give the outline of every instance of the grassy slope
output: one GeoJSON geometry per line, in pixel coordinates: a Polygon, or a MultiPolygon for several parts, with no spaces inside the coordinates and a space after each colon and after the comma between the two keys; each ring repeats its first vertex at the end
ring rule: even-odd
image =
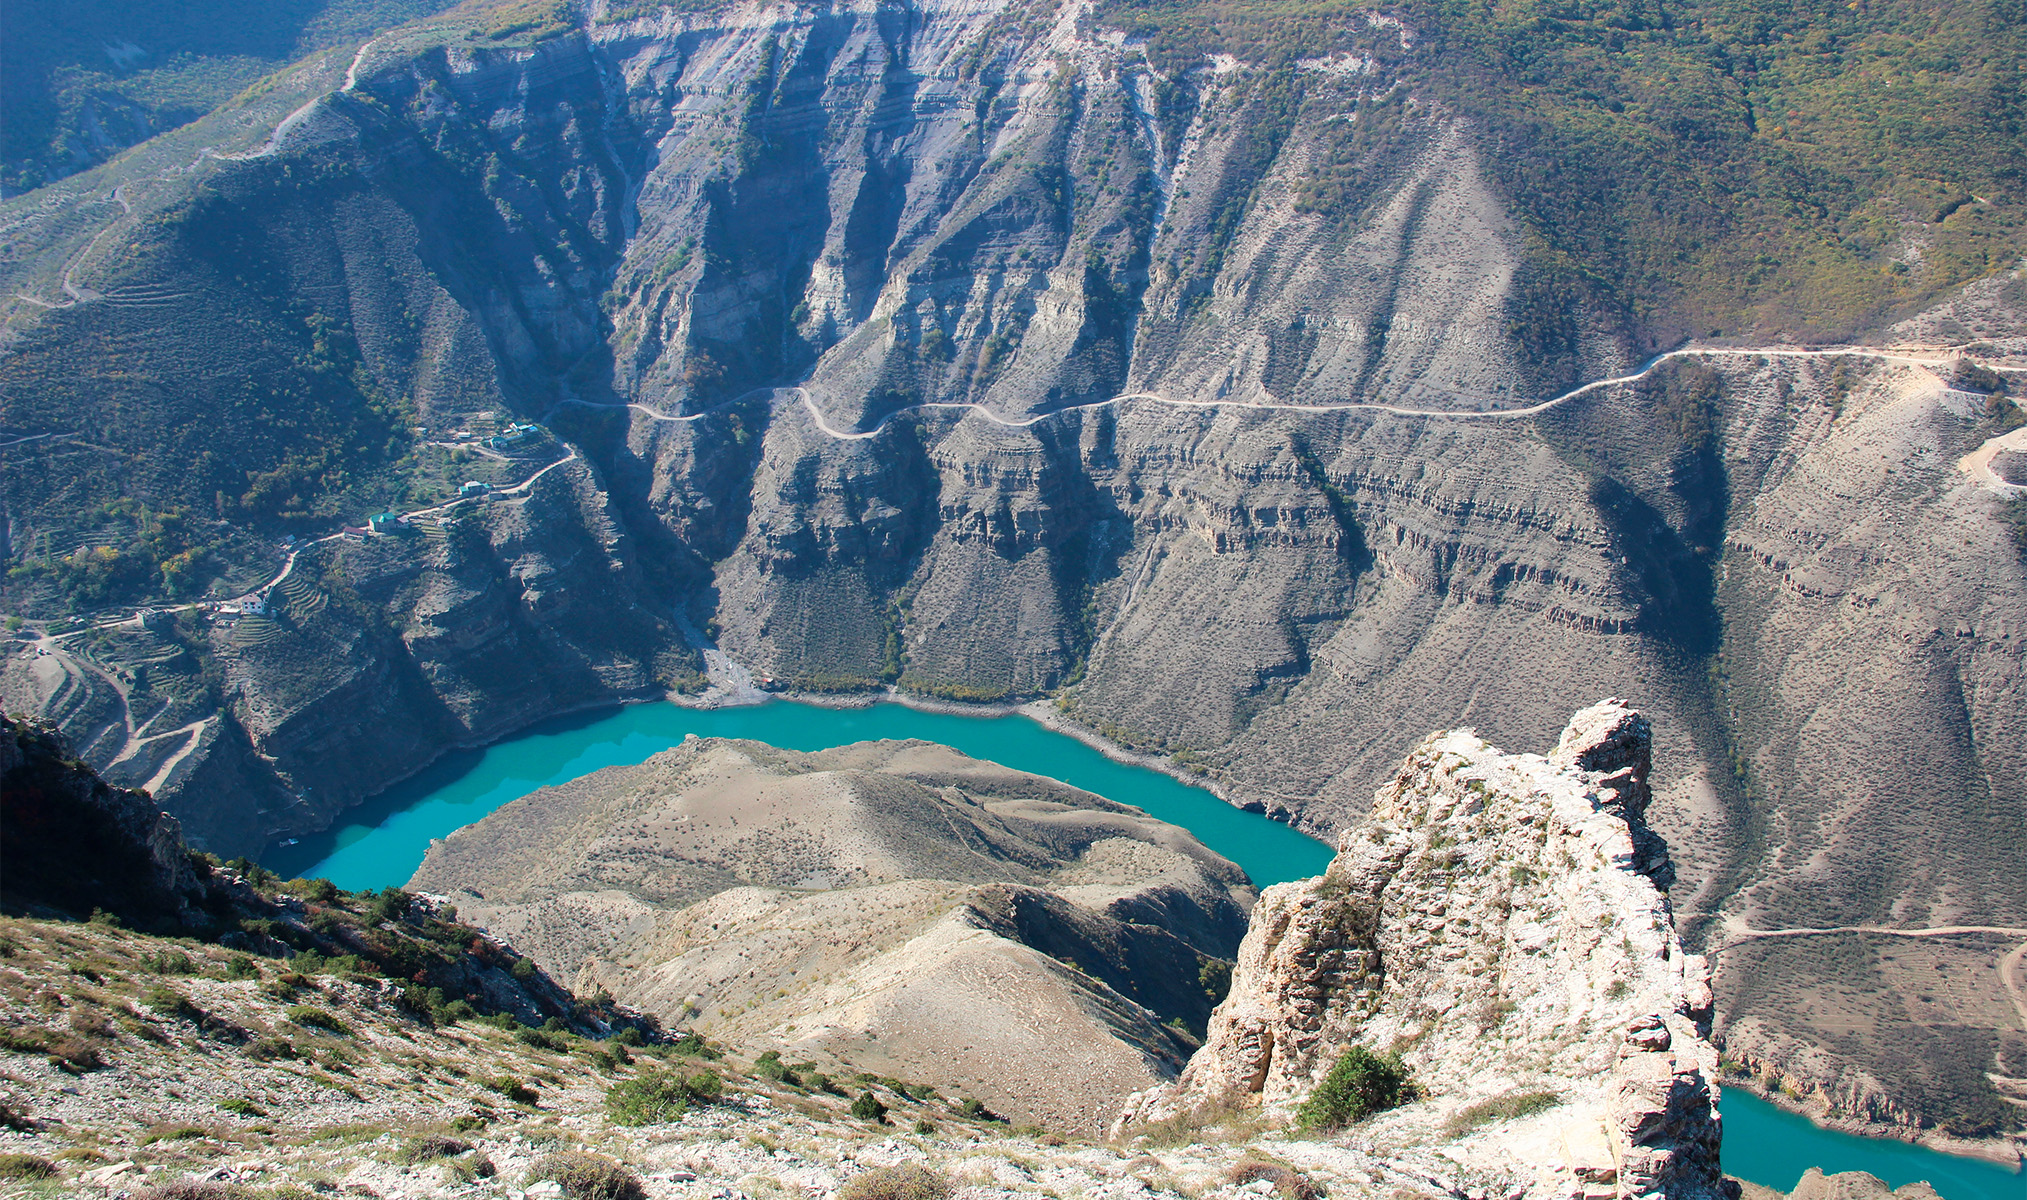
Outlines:
{"type": "Polygon", "coordinates": [[[603,1117],[605,1091],[644,1074],[716,1072],[736,1107],[742,1094],[767,1097],[777,1112],[843,1123],[838,1133],[890,1138],[894,1127],[849,1119],[846,1109],[857,1092],[873,1090],[904,1129],[919,1120],[985,1130],[990,1123],[925,1090],[890,1080],[854,1080],[849,1090],[763,1063],[743,1070],[694,1037],[647,1045],[629,1037],[598,1042],[566,1031],[533,1029],[506,1017],[433,1022],[401,1004],[386,980],[307,959],[286,963],[240,955],[202,941],[158,937],[100,924],[0,917],[0,1194],[73,1195],[87,1172],[124,1161],[138,1164],[117,1186],[201,1175],[227,1163],[265,1162],[256,1196],[299,1196],[341,1180],[436,1190],[495,1174],[518,1181],[531,1160],[551,1150],[590,1147],[633,1158],[630,1132],[603,1117]],[[39,1184],[10,1185],[11,1155],[26,1154],[53,1166],[57,1175],[39,1184]],[[428,1137],[476,1143],[475,1150],[437,1155],[428,1137]]]}

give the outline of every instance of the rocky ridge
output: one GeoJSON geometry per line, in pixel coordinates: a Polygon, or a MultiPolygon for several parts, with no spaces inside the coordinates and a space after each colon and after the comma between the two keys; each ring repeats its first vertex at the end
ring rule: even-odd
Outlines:
{"type": "Polygon", "coordinates": [[[1682,949],[1666,896],[1667,849],[1647,826],[1652,731],[1642,715],[1610,699],[1577,714],[1548,756],[1500,753],[1466,729],[1435,735],[1416,748],[1361,822],[1345,832],[1337,859],[1319,879],[1278,885],[1264,892],[1235,968],[1232,991],[1213,1016],[1206,1043],[1176,1082],[1134,1098],[1120,1119],[1120,1129],[1256,1107],[1285,1117],[1350,1045],[1402,1056],[1432,1108],[1449,1115],[1511,1095],[1553,1095],[1556,1106],[1462,1152],[1464,1160],[1491,1164],[1510,1156],[1535,1163],[1527,1195],[1722,1196],[1716,1104],[1717,1052],[1709,1040],[1713,1001],[1706,960],[1682,949]]]}

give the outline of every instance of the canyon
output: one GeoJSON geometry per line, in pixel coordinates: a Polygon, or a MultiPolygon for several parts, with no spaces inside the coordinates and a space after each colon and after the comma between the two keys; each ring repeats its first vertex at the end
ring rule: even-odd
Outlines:
{"type": "Polygon", "coordinates": [[[1919,964],[1869,933],[1730,942],[1727,928],[2027,926],[2027,705],[2020,702],[2027,577],[2013,532],[2023,489],[1987,465],[2018,440],[2013,387],[2027,363],[2027,284],[2009,263],[1842,348],[1716,339],[1648,364],[1680,330],[1572,301],[1542,352],[1527,229],[1494,181],[1482,124],[1426,93],[1428,31],[1377,10],[1349,24],[1343,51],[1270,69],[1234,59],[1173,76],[1087,5],[922,4],[593,10],[558,36],[489,35],[455,17],[429,18],[302,61],[202,119],[0,208],[5,545],[11,561],[78,562],[168,512],[206,529],[217,604],[264,596],[263,613],[92,611],[71,631],[48,575],[10,579],[10,604],[45,622],[7,644],[0,695],[58,723],[114,782],[149,789],[200,846],[231,856],[316,828],[452,747],[487,742],[556,712],[664,695],[749,698],[756,678],[808,693],[899,691],[955,703],[1053,699],[1064,718],[1326,838],[1359,827],[1374,792],[1429,730],[1469,725],[1494,745],[1549,746],[1574,707],[1600,695],[1638,696],[1660,746],[1649,820],[1670,845],[1683,944],[1715,956],[1713,1032],[1762,1085],[1855,1120],[2000,1142],[2017,1129],[2027,1036],[2007,1003],[1993,935],[1925,940],[1919,964]],[[517,421],[542,426],[537,454],[470,449],[517,421]],[[479,468],[501,472],[487,498],[453,500],[430,488],[479,468]],[[383,509],[424,514],[388,532],[329,533],[383,509]]]}

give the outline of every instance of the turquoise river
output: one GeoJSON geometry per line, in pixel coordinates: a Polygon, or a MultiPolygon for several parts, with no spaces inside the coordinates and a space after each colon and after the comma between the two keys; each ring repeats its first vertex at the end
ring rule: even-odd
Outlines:
{"type": "MultiPolygon", "coordinates": [[[[917,738],[949,745],[969,755],[1058,779],[1142,809],[1192,831],[1200,840],[1240,865],[1259,886],[1320,874],[1332,855],[1328,846],[1259,815],[1246,813],[1160,772],[1115,762],[1094,749],[1024,716],[974,717],[916,711],[894,703],[845,709],[779,702],[759,706],[698,710],[661,702],[551,720],[484,750],[456,752],[350,813],[348,825],[269,852],[264,865],[289,876],[326,877],[347,890],[402,885],[421,862],[429,843],[530,792],[612,765],[637,763],[694,735],[747,738],[790,749],[815,750],[872,738],[917,738]]],[[[1925,1179],[1947,1200],[2027,1200],[2027,1176],[1991,1163],[1941,1154],[1901,1142],[1833,1133],[1735,1088],[1723,1100],[1725,1168],[1736,1176],[1786,1192],[1808,1167],[1867,1171],[1894,1186],[1925,1179]]]]}

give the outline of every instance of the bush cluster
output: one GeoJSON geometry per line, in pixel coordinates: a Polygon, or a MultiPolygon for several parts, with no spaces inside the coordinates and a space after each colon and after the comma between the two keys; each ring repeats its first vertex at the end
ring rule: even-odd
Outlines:
{"type": "Polygon", "coordinates": [[[1364,1047],[1353,1045],[1337,1061],[1298,1111],[1298,1121],[1306,1129],[1334,1130],[1403,1104],[1414,1098],[1414,1087],[1408,1072],[1398,1056],[1377,1056],[1364,1047]]]}
{"type": "Polygon", "coordinates": [[[618,1125],[635,1126],[668,1123],[681,1117],[693,1103],[711,1103],[722,1096],[722,1081],[716,1073],[706,1071],[687,1076],[668,1070],[645,1070],[634,1078],[616,1083],[607,1090],[604,1103],[609,1119],[618,1125]]]}

